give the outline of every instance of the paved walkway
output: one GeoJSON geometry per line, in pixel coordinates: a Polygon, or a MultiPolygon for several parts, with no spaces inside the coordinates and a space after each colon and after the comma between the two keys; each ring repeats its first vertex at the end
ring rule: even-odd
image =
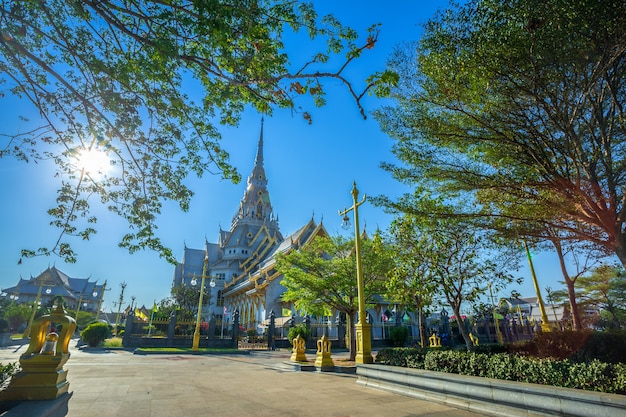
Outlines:
{"type": "MultiPolygon", "coordinates": [[[[266,416],[277,417],[287,416],[374,417],[407,417],[412,416],[435,417],[470,417],[478,414],[356,385],[356,376],[315,372],[296,372],[287,363],[291,353],[286,350],[274,352],[254,352],[249,355],[135,355],[130,352],[117,350],[80,350],[71,348],[71,357],[66,365],[72,393],[67,417],[179,417],[219,416],[224,417],[266,416]]],[[[27,345],[0,348],[0,363],[15,362],[26,349],[27,345]]]]}

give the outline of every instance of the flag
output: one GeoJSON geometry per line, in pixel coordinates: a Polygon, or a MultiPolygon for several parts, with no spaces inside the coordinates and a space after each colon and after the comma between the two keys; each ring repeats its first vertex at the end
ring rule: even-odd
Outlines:
{"type": "Polygon", "coordinates": [[[135,316],[145,321],[147,318],[145,314],[137,308],[135,308],[135,316]]]}
{"type": "Polygon", "coordinates": [[[282,308],[282,315],[283,317],[290,316],[292,315],[291,310],[286,308],[282,308]]]}
{"type": "Polygon", "coordinates": [[[152,312],[157,312],[158,310],[158,306],[157,308],[156,302],[154,302],[152,310],[152,312]]]}

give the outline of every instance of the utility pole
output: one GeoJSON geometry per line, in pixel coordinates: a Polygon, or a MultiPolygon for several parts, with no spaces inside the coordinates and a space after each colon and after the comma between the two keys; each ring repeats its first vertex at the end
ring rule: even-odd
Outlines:
{"type": "Polygon", "coordinates": [[[100,296],[100,300],[99,301],[95,320],[97,321],[99,317],[100,312],[102,307],[103,300],[105,291],[109,290],[111,290],[106,288],[107,283],[106,279],[103,285],[100,296]]]}
{"type": "Polygon", "coordinates": [[[121,292],[118,304],[118,310],[116,318],[115,328],[115,332],[116,338],[118,335],[118,327],[120,315],[121,307],[123,303],[124,299],[124,291],[127,285],[124,281],[120,285],[122,289],[121,292]]]}

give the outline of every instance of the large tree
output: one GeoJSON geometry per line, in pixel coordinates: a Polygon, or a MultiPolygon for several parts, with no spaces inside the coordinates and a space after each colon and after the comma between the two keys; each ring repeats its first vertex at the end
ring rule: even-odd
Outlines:
{"type": "Polygon", "coordinates": [[[376,116],[384,130],[397,140],[394,151],[405,166],[384,165],[400,180],[430,186],[449,198],[460,197],[469,203],[461,214],[479,216],[487,224],[504,220],[512,232],[521,224],[532,223],[543,226],[518,231],[520,237],[549,238],[547,231],[558,229],[566,239],[592,242],[615,254],[626,266],[626,164],[625,158],[626,132],[624,108],[626,97],[626,3],[621,0],[513,0],[472,0],[440,13],[426,24],[424,35],[417,45],[400,47],[389,64],[401,76],[398,88],[391,92],[396,103],[380,110],[376,116]],[[532,230],[530,237],[522,234],[532,230]]]}
{"type": "Polygon", "coordinates": [[[420,276],[414,278],[419,284],[422,290],[433,291],[432,296],[451,307],[457,324],[468,350],[473,350],[473,343],[461,318],[461,309],[480,302],[481,298],[487,296],[490,286],[496,292],[517,281],[510,272],[518,268],[519,252],[508,246],[490,231],[477,228],[474,223],[464,218],[453,216],[456,207],[446,205],[443,198],[434,196],[428,191],[417,189],[413,195],[404,195],[398,204],[413,207],[415,213],[398,213],[393,224],[402,225],[401,234],[403,242],[411,242],[411,249],[402,256],[402,262],[406,264],[409,260],[413,265],[419,265],[420,276]]]}
{"type": "Polygon", "coordinates": [[[578,279],[577,285],[579,288],[580,306],[583,308],[593,308],[601,311],[606,327],[612,329],[622,329],[626,323],[626,272],[623,268],[607,265],[603,265],[593,270],[591,274],[583,276],[578,279]]]}
{"type": "Polygon", "coordinates": [[[437,288],[436,284],[428,279],[428,265],[423,259],[422,252],[423,248],[420,241],[415,239],[416,218],[407,214],[397,216],[393,221],[390,228],[390,233],[392,238],[393,266],[389,279],[386,284],[387,288],[386,294],[387,298],[399,303],[406,309],[417,313],[418,324],[420,336],[420,342],[422,346],[427,346],[427,339],[425,321],[425,314],[428,307],[432,304],[437,288]]]}
{"type": "Polygon", "coordinates": [[[360,98],[367,92],[384,92],[390,74],[377,73],[364,80],[360,90],[345,77],[345,69],[365,50],[375,46],[378,30],[375,25],[360,40],[354,30],[343,26],[332,16],[318,17],[311,3],[287,0],[175,0],[169,1],[135,0],[118,1],[62,0],[39,1],[2,0],[0,12],[0,100],[19,99],[19,108],[24,110],[21,123],[12,131],[0,131],[0,157],[13,157],[27,161],[50,158],[58,165],[59,187],[57,205],[49,211],[61,235],[50,247],[23,251],[24,256],[54,253],[71,262],[77,259],[68,237],[72,235],[87,239],[94,233],[96,218],[90,212],[90,205],[96,198],[129,222],[129,231],[119,243],[131,252],[144,248],[152,248],[171,261],[175,261],[171,251],[163,246],[156,233],[158,215],[165,200],[172,200],[186,211],[193,193],[183,182],[189,174],[216,173],[236,182],[241,176],[229,162],[229,157],[220,144],[219,124],[235,125],[246,105],[268,115],[274,107],[291,108],[310,121],[310,114],[295,103],[298,96],[310,95],[317,106],[325,103],[324,79],[342,82],[365,118],[360,98]],[[302,43],[302,36],[327,41],[311,43],[310,59],[291,63],[286,52],[285,38],[302,43]],[[105,153],[111,168],[102,176],[86,160],[105,153]],[[37,114],[36,120],[27,120],[27,114],[37,114]]]}
{"type": "MultiPolygon", "coordinates": [[[[340,236],[328,237],[318,236],[300,249],[278,257],[277,270],[285,276],[281,283],[287,289],[281,298],[286,301],[293,301],[297,309],[313,314],[322,315],[324,311],[331,309],[345,314],[347,318],[348,332],[350,336],[350,359],[354,360],[356,355],[355,320],[358,309],[355,248],[354,241],[340,236]]],[[[365,305],[375,305],[375,296],[383,293],[388,271],[392,265],[390,253],[380,234],[376,233],[370,240],[364,235],[361,241],[365,305]]]]}

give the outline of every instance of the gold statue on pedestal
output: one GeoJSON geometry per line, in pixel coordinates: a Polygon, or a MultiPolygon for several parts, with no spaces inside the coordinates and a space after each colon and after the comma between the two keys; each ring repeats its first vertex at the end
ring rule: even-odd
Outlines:
{"type": "Polygon", "coordinates": [[[330,370],[334,369],[334,363],[331,357],[331,342],[324,334],[317,342],[317,352],[316,357],[315,366],[321,368],[321,370],[330,370]]]}
{"type": "Polygon", "coordinates": [[[29,347],[19,360],[22,370],[13,376],[7,389],[0,393],[0,401],[41,400],[48,400],[55,399],[66,393],[69,388],[69,383],[66,378],[68,372],[62,368],[69,358],[69,343],[76,327],[76,321],[67,315],[62,305],[58,304],[50,314],[42,316],[33,322],[31,330],[29,347]]]}
{"type": "Polygon", "coordinates": [[[305,340],[298,334],[297,337],[293,339],[292,343],[293,347],[291,361],[298,362],[306,362],[307,360],[305,354],[305,340]]]}

